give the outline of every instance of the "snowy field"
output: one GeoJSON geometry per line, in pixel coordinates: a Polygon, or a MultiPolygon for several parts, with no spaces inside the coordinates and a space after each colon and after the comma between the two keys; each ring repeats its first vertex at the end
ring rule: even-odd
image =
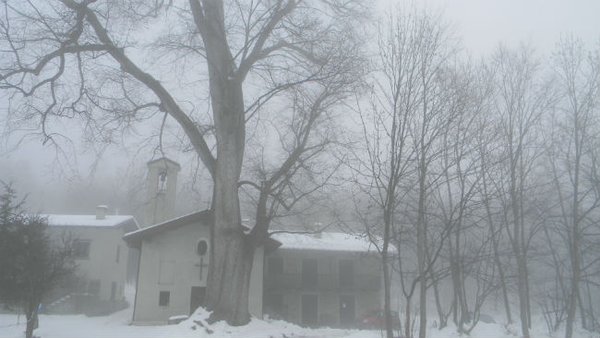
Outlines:
{"type": "MultiPolygon", "coordinates": [[[[203,323],[208,314],[200,310],[191,318],[176,325],[154,326],[132,326],[128,324],[131,317],[131,309],[127,309],[108,316],[102,317],[87,317],[83,315],[40,315],[40,328],[35,331],[35,335],[41,338],[165,338],[209,337],[228,338],[238,337],[249,338],[276,337],[319,338],[323,337],[374,338],[384,337],[382,333],[378,331],[330,329],[307,329],[282,321],[274,321],[252,320],[249,325],[242,327],[231,327],[219,322],[210,326],[211,334],[199,323],[203,323]]],[[[480,323],[470,336],[476,338],[499,338],[518,337],[519,330],[517,326],[507,328],[499,324],[490,324],[480,323]]],[[[24,317],[19,318],[15,315],[0,314],[0,338],[19,338],[24,336],[24,317]]],[[[454,328],[447,328],[441,331],[431,327],[428,332],[428,338],[449,338],[460,337],[454,328]]],[[[540,321],[532,330],[532,338],[554,338],[547,334],[544,323],[540,321]]],[[[598,334],[579,332],[573,338],[600,338],[598,334]]],[[[555,336],[562,337],[562,333],[555,336]]]]}

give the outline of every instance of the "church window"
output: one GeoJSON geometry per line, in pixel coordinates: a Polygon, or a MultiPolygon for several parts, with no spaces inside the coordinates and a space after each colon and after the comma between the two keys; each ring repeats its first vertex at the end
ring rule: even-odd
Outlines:
{"type": "Polygon", "coordinates": [[[206,255],[208,252],[208,244],[207,240],[203,239],[202,239],[200,240],[199,240],[196,246],[196,253],[200,256],[206,256],[206,255]]]}
{"type": "Polygon", "coordinates": [[[169,306],[170,300],[170,291],[160,291],[159,294],[159,306],[169,306]]]}
{"type": "Polygon", "coordinates": [[[159,173],[158,178],[158,192],[161,193],[166,191],[167,187],[168,178],[167,173],[166,171],[163,171],[159,173]]]}

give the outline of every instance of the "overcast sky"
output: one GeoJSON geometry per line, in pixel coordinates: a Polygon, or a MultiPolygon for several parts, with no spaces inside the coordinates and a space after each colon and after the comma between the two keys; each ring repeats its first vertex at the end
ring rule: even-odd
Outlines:
{"type": "MultiPolygon", "coordinates": [[[[600,0],[422,0],[417,3],[442,10],[448,20],[455,26],[458,35],[462,37],[464,47],[475,54],[484,55],[489,53],[502,41],[510,46],[523,42],[530,42],[541,52],[546,52],[552,49],[557,39],[561,34],[570,33],[581,38],[589,45],[600,43],[600,0]]],[[[404,0],[389,0],[393,2],[409,2],[404,0]]]]}
{"type": "MultiPolygon", "coordinates": [[[[501,42],[513,46],[521,42],[530,42],[540,53],[547,53],[552,49],[560,34],[570,33],[581,38],[589,47],[600,45],[600,0],[419,0],[416,4],[441,10],[444,16],[453,26],[457,36],[462,39],[464,48],[475,56],[486,56],[501,42]]],[[[52,191],[42,191],[49,190],[47,183],[62,184],[70,173],[59,177],[51,165],[55,154],[37,143],[28,144],[8,154],[6,145],[3,140],[0,144],[0,179],[9,180],[20,180],[19,173],[26,172],[27,188],[38,187],[39,191],[31,191],[32,196],[38,193],[48,196],[52,195],[52,191]]],[[[117,163],[131,156],[122,156],[117,162],[107,166],[100,166],[99,170],[105,171],[100,176],[109,177],[117,174],[132,163],[117,163]]],[[[89,175],[89,166],[90,158],[86,159],[83,155],[79,160],[80,172],[83,178],[89,175]]],[[[409,0],[381,0],[379,8],[389,10],[389,4],[409,3],[409,0]]],[[[113,154],[108,156],[104,161],[120,157],[113,154]]]]}

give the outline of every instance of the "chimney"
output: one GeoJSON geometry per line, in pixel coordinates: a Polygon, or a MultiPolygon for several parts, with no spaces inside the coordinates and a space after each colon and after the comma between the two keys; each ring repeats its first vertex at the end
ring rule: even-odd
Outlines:
{"type": "Polygon", "coordinates": [[[96,208],[96,219],[98,220],[102,220],[106,218],[108,207],[105,205],[98,205],[96,208]]]}

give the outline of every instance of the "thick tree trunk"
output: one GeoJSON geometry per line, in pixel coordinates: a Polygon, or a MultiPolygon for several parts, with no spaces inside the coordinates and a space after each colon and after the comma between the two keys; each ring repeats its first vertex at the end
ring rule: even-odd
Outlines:
{"type": "Polygon", "coordinates": [[[465,333],[464,324],[468,323],[469,316],[464,281],[464,276],[459,247],[460,249],[460,220],[458,220],[456,230],[455,229],[454,246],[449,240],[451,255],[450,253],[451,268],[451,272],[453,287],[454,309],[455,313],[454,318],[456,326],[457,325],[459,333],[465,333]]]}
{"type": "Polygon", "coordinates": [[[462,304],[459,285],[460,283],[459,279],[458,262],[454,252],[452,241],[449,241],[450,253],[450,270],[453,289],[452,302],[453,310],[453,320],[454,324],[458,327],[460,332],[462,317],[463,317],[461,312],[462,308],[462,304]]]}
{"type": "Polygon", "coordinates": [[[405,322],[404,326],[405,336],[407,338],[412,338],[412,334],[411,315],[411,298],[413,297],[407,297],[406,299],[405,312],[405,322]]]}
{"type": "Polygon", "coordinates": [[[500,260],[498,249],[498,245],[496,241],[494,244],[493,242],[494,250],[494,260],[499,273],[499,276],[502,292],[503,301],[508,324],[512,324],[513,322],[508,295],[508,291],[504,269],[500,260]]]}
{"type": "Polygon", "coordinates": [[[580,139],[579,124],[579,115],[576,109],[574,115],[575,124],[573,134],[574,132],[575,146],[573,177],[572,181],[573,189],[573,193],[571,209],[571,215],[572,229],[567,230],[570,232],[569,240],[569,251],[571,263],[571,286],[567,311],[567,315],[565,337],[569,338],[572,336],[575,319],[577,304],[580,297],[580,292],[579,287],[581,279],[580,229],[579,200],[579,179],[581,167],[581,144],[583,140],[580,139]]]}
{"type": "MultiPolygon", "coordinates": [[[[426,171],[424,161],[422,161],[421,166],[422,166],[419,181],[419,196],[417,222],[417,257],[419,276],[420,280],[419,287],[419,338],[426,338],[427,316],[427,290],[426,261],[426,231],[425,208],[425,175],[426,171]]],[[[424,151],[422,155],[424,157],[424,151]]]]}
{"type": "Polygon", "coordinates": [[[37,309],[39,305],[40,304],[31,304],[27,310],[26,313],[26,320],[27,318],[26,329],[25,334],[26,338],[32,338],[33,336],[33,331],[38,328],[38,316],[37,309]]]}
{"type": "MultiPolygon", "coordinates": [[[[591,331],[596,331],[598,327],[597,326],[598,321],[595,317],[594,312],[594,302],[592,298],[592,294],[589,281],[586,280],[585,285],[586,286],[585,291],[587,302],[588,307],[587,312],[583,311],[584,310],[582,307],[582,314],[581,312],[582,320],[582,325],[584,325],[584,329],[591,331]],[[584,318],[588,318],[589,320],[584,321],[584,318]],[[587,321],[590,324],[585,325],[587,321]]],[[[581,296],[581,291],[580,294],[581,296]]]]}
{"type": "Polygon", "coordinates": [[[391,313],[390,298],[391,300],[391,280],[389,268],[387,248],[387,244],[383,253],[382,260],[384,280],[384,306],[385,318],[386,338],[393,338],[393,331],[391,313]]]}
{"type": "MultiPolygon", "coordinates": [[[[386,206],[384,209],[384,226],[383,243],[381,255],[384,279],[384,309],[386,338],[393,338],[393,334],[390,299],[391,299],[391,280],[389,268],[389,247],[392,224],[392,220],[395,203],[395,186],[391,177],[388,186],[386,200],[386,206]]],[[[393,129],[396,130],[396,121],[394,118],[393,129]]],[[[395,162],[392,160],[392,173],[394,170],[395,162]]],[[[392,139],[393,141],[395,137],[395,132],[392,139]]]]}
{"type": "Polygon", "coordinates": [[[505,272],[500,258],[499,249],[499,239],[497,235],[490,204],[490,195],[488,191],[487,180],[487,162],[485,149],[481,149],[480,152],[481,170],[483,174],[482,177],[482,184],[484,196],[484,205],[486,212],[486,216],[490,229],[494,258],[494,262],[498,270],[504,305],[507,321],[510,325],[513,322],[508,295],[507,285],[505,272]]]}
{"type": "Polygon", "coordinates": [[[518,203],[516,200],[514,189],[512,195],[513,223],[513,236],[512,243],[513,249],[517,263],[517,271],[520,319],[523,338],[529,338],[530,319],[529,314],[529,304],[527,261],[525,249],[522,242],[523,238],[523,225],[520,221],[518,203]]]}
{"type": "Polygon", "coordinates": [[[207,285],[208,309],[213,311],[211,321],[225,319],[230,325],[242,325],[249,322],[248,302],[249,284],[254,251],[251,241],[247,239],[241,224],[238,190],[245,145],[245,124],[243,91],[241,82],[234,76],[235,68],[226,37],[224,22],[224,10],[222,1],[202,1],[202,9],[197,2],[191,2],[196,22],[200,28],[206,51],[211,99],[217,145],[217,156],[214,181],[214,222],[208,280],[207,285]]]}
{"type": "Polygon", "coordinates": [[[519,296],[519,313],[523,338],[530,338],[529,334],[530,320],[528,308],[528,301],[527,262],[527,257],[524,244],[524,226],[522,222],[522,206],[523,175],[517,175],[518,166],[522,159],[520,154],[515,155],[512,140],[509,145],[510,173],[510,204],[513,224],[511,243],[517,263],[518,294],[519,296]]]}
{"type": "Polygon", "coordinates": [[[529,338],[529,320],[527,306],[527,297],[528,299],[527,288],[526,271],[527,269],[525,261],[522,253],[517,256],[518,274],[518,288],[519,300],[520,312],[521,326],[523,338],[529,338]]]}
{"type": "Polygon", "coordinates": [[[250,241],[246,239],[241,223],[238,188],[244,149],[245,137],[243,106],[241,86],[235,83],[227,83],[227,79],[219,79],[214,82],[211,76],[211,92],[216,130],[217,142],[217,160],[216,165],[213,240],[209,279],[207,284],[208,304],[209,309],[214,311],[211,320],[217,320],[226,319],[231,325],[241,325],[249,322],[248,303],[249,281],[254,248],[250,241]]]}
{"type": "MultiPolygon", "coordinates": [[[[568,303],[565,336],[567,338],[572,337],[578,300],[580,299],[580,292],[579,287],[581,279],[581,268],[580,270],[581,262],[579,248],[579,229],[577,220],[573,220],[576,222],[573,227],[571,235],[570,251],[571,265],[571,285],[568,303]]],[[[576,211],[574,219],[577,217],[576,211]]]]}
{"type": "MultiPolygon", "coordinates": [[[[513,248],[517,262],[518,287],[519,303],[521,326],[523,338],[529,338],[530,319],[529,314],[529,304],[528,300],[529,296],[528,289],[528,279],[526,255],[524,248],[521,241],[522,239],[522,225],[518,216],[517,212],[514,212],[514,239],[513,248]]],[[[516,208],[516,202],[513,202],[513,208],[516,208]]]]}
{"type": "Polygon", "coordinates": [[[438,282],[434,277],[432,272],[430,270],[430,276],[432,279],[435,301],[436,309],[438,313],[439,323],[438,329],[440,330],[446,327],[447,325],[447,321],[448,315],[445,314],[442,307],[441,301],[441,297],[440,295],[438,282]]]}

